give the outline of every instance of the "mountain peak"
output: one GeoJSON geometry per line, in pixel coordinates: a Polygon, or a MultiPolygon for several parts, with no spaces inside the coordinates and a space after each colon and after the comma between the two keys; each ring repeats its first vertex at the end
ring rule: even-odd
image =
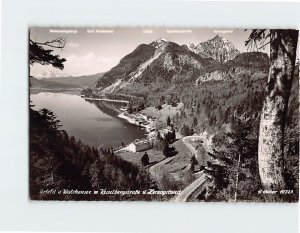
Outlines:
{"type": "Polygon", "coordinates": [[[192,42],[186,44],[188,48],[195,48],[196,46],[196,44],[194,43],[190,43],[192,42]]]}
{"type": "Polygon", "coordinates": [[[157,48],[158,48],[164,45],[169,42],[167,39],[163,38],[160,38],[150,43],[149,45],[154,47],[157,48]]]}
{"type": "Polygon", "coordinates": [[[155,41],[157,42],[168,42],[168,40],[164,38],[160,38],[155,41]]]}
{"type": "Polygon", "coordinates": [[[218,39],[220,40],[225,39],[223,37],[218,34],[216,36],[211,39],[213,40],[217,40],[218,39]]]}
{"type": "Polygon", "coordinates": [[[212,38],[215,39],[222,38],[222,35],[221,37],[218,33],[215,37],[212,38]]]}
{"type": "Polygon", "coordinates": [[[219,43],[232,44],[233,45],[231,42],[222,36],[221,37],[218,33],[216,36],[209,40],[210,41],[215,43],[219,43]]]}
{"type": "Polygon", "coordinates": [[[187,46],[190,50],[204,58],[213,58],[213,59],[222,63],[235,58],[236,55],[240,52],[234,47],[233,43],[232,43],[225,38],[217,34],[217,35],[213,37],[213,38],[206,41],[200,43],[196,46],[195,46],[191,43],[187,44],[187,46]]]}

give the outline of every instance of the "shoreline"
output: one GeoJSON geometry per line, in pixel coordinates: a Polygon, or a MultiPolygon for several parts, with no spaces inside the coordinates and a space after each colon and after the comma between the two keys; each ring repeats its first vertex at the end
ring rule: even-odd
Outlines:
{"type": "MultiPolygon", "coordinates": [[[[154,127],[149,125],[155,123],[150,121],[149,121],[148,117],[145,115],[138,112],[135,114],[130,114],[125,110],[117,109],[113,109],[117,111],[118,111],[118,117],[125,120],[130,123],[138,126],[145,129],[148,134],[151,133],[151,129],[154,127]]],[[[109,102],[128,103],[129,103],[129,101],[123,100],[115,100],[104,98],[96,98],[86,97],[83,95],[81,95],[82,98],[86,100],[104,101],[109,102]]]]}
{"type": "Polygon", "coordinates": [[[81,97],[87,100],[92,100],[101,101],[114,102],[125,103],[129,103],[129,101],[123,100],[116,100],[104,98],[96,98],[86,97],[82,95],[81,96],[81,97]]]}
{"type": "MultiPolygon", "coordinates": [[[[135,119],[133,118],[138,116],[135,116],[137,115],[127,113],[126,111],[122,111],[119,115],[118,113],[118,117],[125,120],[130,123],[138,126],[145,129],[148,134],[149,134],[153,131],[151,131],[152,127],[149,125],[154,123],[150,121],[145,119],[144,122],[145,122],[144,124],[140,124],[140,122],[139,122],[135,119]]],[[[138,114],[142,115],[141,113],[138,114]]]]}

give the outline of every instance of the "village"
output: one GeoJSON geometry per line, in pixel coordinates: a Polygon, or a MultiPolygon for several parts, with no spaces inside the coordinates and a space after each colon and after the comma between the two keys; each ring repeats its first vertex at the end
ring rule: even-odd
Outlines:
{"type": "MultiPolygon", "coordinates": [[[[118,113],[118,117],[145,130],[145,136],[134,140],[127,144],[121,143],[120,146],[113,148],[115,154],[122,159],[136,165],[142,169],[146,168],[150,173],[156,184],[162,189],[166,189],[171,185],[175,186],[179,189],[185,188],[189,184],[199,177],[199,173],[210,159],[206,151],[208,149],[206,143],[203,141],[206,135],[196,135],[192,136],[182,135],[172,121],[173,117],[181,112],[183,105],[180,101],[176,106],[164,103],[159,108],[152,106],[147,107],[138,111],[130,111],[129,106],[127,101],[127,106],[117,107],[111,107],[118,113]],[[206,148],[199,153],[197,151],[204,146],[206,148]]],[[[118,102],[118,100],[109,100],[105,98],[98,99],[90,98],[92,100],[110,102],[118,102]]]]}
{"type": "MultiPolygon", "coordinates": [[[[165,171],[169,170],[171,173],[181,169],[186,170],[186,166],[191,163],[191,159],[197,153],[187,147],[187,141],[181,140],[185,137],[179,133],[176,126],[173,125],[171,119],[177,112],[179,112],[183,105],[180,103],[175,107],[165,103],[160,110],[154,107],[149,107],[141,111],[133,113],[128,113],[126,108],[121,108],[120,111],[119,117],[125,119],[129,122],[144,128],[146,131],[145,138],[135,140],[129,144],[117,149],[115,152],[121,158],[134,164],[141,166],[152,166],[161,162],[168,160],[170,164],[165,166],[165,171]]],[[[193,139],[188,142],[191,143],[202,144],[202,141],[197,142],[193,139]]]]}
{"type": "Polygon", "coordinates": [[[156,116],[148,116],[140,112],[134,113],[128,113],[126,108],[122,108],[120,109],[121,113],[117,116],[119,117],[126,120],[132,124],[134,124],[140,127],[145,128],[146,132],[146,138],[142,139],[137,139],[133,142],[122,149],[122,150],[126,150],[134,152],[139,152],[151,149],[154,145],[154,141],[157,137],[158,133],[163,140],[167,134],[173,132],[171,131],[176,130],[172,128],[174,127],[168,126],[165,128],[162,127],[158,128],[157,125],[158,121],[162,121],[156,116]]]}

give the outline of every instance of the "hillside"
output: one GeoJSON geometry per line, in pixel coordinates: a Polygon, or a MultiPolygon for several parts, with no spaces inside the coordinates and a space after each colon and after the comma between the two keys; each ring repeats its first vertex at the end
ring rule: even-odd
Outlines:
{"type": "MultiPolygon", "coordinates": [[[[143,106],[153,106],[160,105],[167,101],[170,104],[175,104],[187,98],[191,92],[201,93],[202,90],[200,86],[209,81],[221,81],[227,84],[244,79],[253,83],[259,80],[266,79],[269,65],[269,59],[267,54],[259,52],[239,53],[230,42],[220,37],[216,37],[203,44],[213,44],[218,47],[218,52],[224,45],[224,51],[230,51],[226,58],[232,58],[231,54],[235,54],[234,58],[223,62],[219,62],[211,57],[206,57],[202,54],[200,55],[193,51],[186,45],[179,45],[165,39],[159,39],[147,45],[145,44],[139,45],[134,51],[123,58],[118,65],[114,67],[100,78],[92,88],[93,95],[109,95],[110,97],[117,96],[121,97],[125,95],[127,100],[130,95],[134,99],[139,96],[139,102],[143,102],[143,106]]],[[[236,90],[231,90],[232,95],[236,90]]],[[[217,86],[221,85],[218,82],[217,86]]]]}
{"type": "Polygon", "coordinates": [[[30,80],[31,88],[38,89],[69,89],[80,88],[80,86],[72,84],[65,83],[61,83],[53,81],[46,79],[37,79],[33,77],[31,77],[30,80]]]}
{"type": "Polygon", "coordinates": [[[72,77],[74,76],[66,77],[45,78],[41,79],[31,78],[31,82],[32,88],[36,88],[55,89],[66,89],[81,88],[85,88],[92,87],[97,80],[102,77],[103,73],[96,73],[98,74],[81,76],[72,77]]]}
{"type": "Polygon", "coordinates": [[[156,197],[149,195],[87,195],[83,194],[75,195],[69,194],[61,195],[55,192],[50,195],[45,192],[41,192],[41,190],[49,189],[58,190],[97,190],[101,187],[105,187],[109,190],[117,189],[118,190],[142,190],[150,188],[151,182],[149,173],[145,170],[123,160],[117,156],[112,151],[103,149],[98,150],[93,147],[85,145],[80,141],[71,136],[65,131],[59,129],[59,125],[55,115],[50,110],[44,109],[38,112],[30,108],[30,154],[29,152],[30,166],[29,168],[30,176],[29,182],[30,186],[30,199],[35,200],[111,200],[155,200],[156,197]]]}
{"type": "Polygon", "coordinates": [[[200,55],[196,54],[185,47],[163,39],[159,39],[147,45],[143,44],[138,46],[134,51],[122,59],[119,64],[103,75],[103,77],[99,79],[93,89],[99,95],[104,94],[119,93],[137,96],[143,96],[148,95],[150,91],[162,91],[167,86],[169,86],[181,76],[187,76],[192,77],[198,74],[202,70],[219,63],[211,58],[202,58],[200,55]]]}
{"type": "MultiPolygon", "coordinates": [[[[175,107],[180,102],[184,104],[181,112],[175,115],[172,120],[180,130],[183,124],[197,132],[208,130],[213,132],[219,130],[227,125],[233,125],[240,120],[247,121],[251,120],[253,125],[253,131],[257,130],[260,113],[264,97],[264,92],[267,82],[269,66],[269,58],[266,53],[256,52],[241,53],[234,48],[233,44],[224,38],[218,36],[200,44],[210,44],[219,48],[215,51],[228,51],[227,59],[231,58],[231,53],[233,58],[229,60],[225,59],[220,62],[210,57],[204,57],[191,50],[187,45],[179,45],[165,39],[159,39],[148,44],[139,45],[134,51],[123,58],[120,63],[102,76],[93,87],[91,91],[93,95],[106,95],[112,98],[117,95],[121,99],[123,95],[128,100],[132,100],[133,109],[140,109],[140,107],[160,106],[166,103],[175,107]]],[[[294,103],[291,107],[292,115],[298,109],[294,103]]]]}

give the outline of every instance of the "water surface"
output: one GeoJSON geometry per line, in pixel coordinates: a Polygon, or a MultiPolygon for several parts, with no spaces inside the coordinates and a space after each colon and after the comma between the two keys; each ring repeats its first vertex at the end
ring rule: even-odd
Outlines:
{"type": "MultiPolygon", "coordinates": [[[[123,141],[126,145],[137,138],[141,138],[145,137],[145,131],[137,126],[131,124],[124,120],[117,117],[118,114],[107,106],[111,103],[96,101],[87,101],[75,94],[69,93],[59,93],[41,92],[36,94],[31,94],[30,97],[35,110],[46,108],[52,110],[60,121],[63,126],[60,128],[66,130],[69,135],[79,139],[86,144],[97,147],[100,146],[108,147],[113,146],[119,146],[123,141]]],[[[113,107],[117,107],[118,103],[113,103],[113,107]]]]}

